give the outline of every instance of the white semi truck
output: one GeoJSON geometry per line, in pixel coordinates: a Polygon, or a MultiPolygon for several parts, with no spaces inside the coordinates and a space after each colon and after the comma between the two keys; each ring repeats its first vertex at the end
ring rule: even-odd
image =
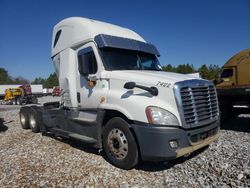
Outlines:
{"type": "Polygon", "coordinates": [[[142,37],[129,29],[106,23],[84,18],[74,17],[62,20],[54,27],[51,51],[51,56],[59,81],[62,92],[61,102],[46,103],[42,106],[25,106],[20,109],[20,118],[21,124],[24,129],[30,128],[34,132],[52,133],[56,136],[80,140],[104,151],[111,163],[116,166],[125,169],[133,168],[141,158],[144,161],[161,161],[173,159],[183,156],[208,145],[218,138],[220,120],[216,90],[211,82],[191,76],[173,73],[163,72],[157,58],[159,54],[155,46],[146,42],[142,37]]]}

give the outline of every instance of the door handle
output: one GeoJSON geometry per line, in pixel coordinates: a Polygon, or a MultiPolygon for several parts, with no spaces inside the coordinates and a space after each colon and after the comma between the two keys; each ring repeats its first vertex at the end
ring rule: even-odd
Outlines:
{"type": "Polygon", "coordinates": [[[80,103],[81,101],[80,92],[77,92],[77,102],[80,103]]]}

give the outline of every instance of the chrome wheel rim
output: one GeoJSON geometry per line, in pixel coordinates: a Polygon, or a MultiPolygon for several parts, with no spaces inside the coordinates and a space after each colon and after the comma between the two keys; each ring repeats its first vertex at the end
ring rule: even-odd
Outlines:
{"type": "Polygon", "coordinates": [[[108,135],[108,148],[111,155],[117,159],[122,160],[120,159],[124,159],[127,156],[128,152],[128,142],[126,137],[124,133],[119,129],[115,128],[110,131],[108,135]]]}

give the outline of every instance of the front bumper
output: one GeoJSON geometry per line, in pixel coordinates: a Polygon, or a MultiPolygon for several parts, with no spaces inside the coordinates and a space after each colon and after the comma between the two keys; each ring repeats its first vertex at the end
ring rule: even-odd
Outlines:
{"type": "Polygon", "coordinates": [[[219,137],[219,128],[220,124],[218,120],[215,122],[205,126],[193,129],[187,130],[177,127],[159,127],[151,125],[146,125],[132,124],[132,128],[134,131],[139,145],[141,156],[143,161],[161,161],[173,159],[183,156],[201,148],[210,144],[219,137]],[[170,141],[175,141],[178,143],[178,147],[174,148],[170,147],[170,141]]]}

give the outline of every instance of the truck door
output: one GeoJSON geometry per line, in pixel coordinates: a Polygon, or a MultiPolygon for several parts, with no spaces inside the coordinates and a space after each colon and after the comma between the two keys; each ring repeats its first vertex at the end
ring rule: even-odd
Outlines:
{"type": "Polygon", "coordinates": [[[88,43],[81,48],[77,51],[78,69],[77,99],[78,107],[87,108],[99,108],[101,101],[100,101],[103,97],[102,84],[100,78],[100,69],[101,65],[100,58],[97,51],[94,43],[88,43]]]}

